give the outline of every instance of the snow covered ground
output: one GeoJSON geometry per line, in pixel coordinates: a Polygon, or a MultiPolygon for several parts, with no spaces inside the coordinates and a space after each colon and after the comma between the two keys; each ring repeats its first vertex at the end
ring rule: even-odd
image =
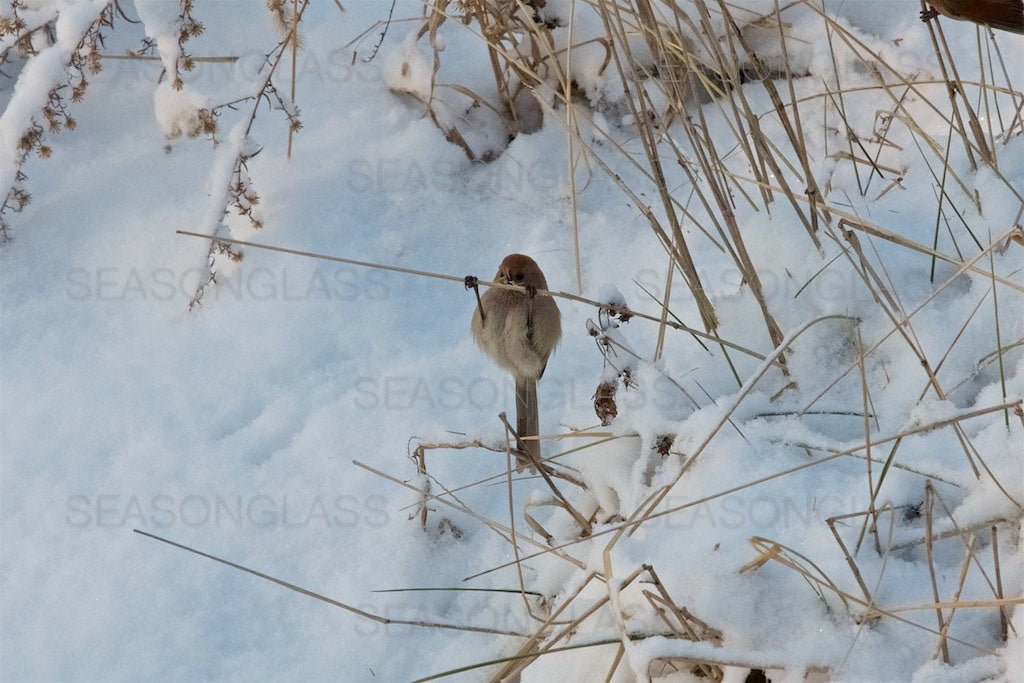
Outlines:
{"type": "MultiPolygon", "coordinates": [[[[353,464],[355,459],[403,480],[420,481],[408,453],[419,443],[503,439],[497,412],[512,411],[511,381],[472,345],[468,327],[474,301],[461,284],[253,249],[223,270],[195,310],[187,305],[204,277],[208,244],[174,232],[206,229],[224,187],[215,183],[238,111],[220,117],[222,144],[165,135],[175,96],[156,86],[161,63],[107,60],[73,111],[78,129],[47,138],[52,154],[24,165],[32,203],[10,218],[12,240],[0,246],[0,421],[2,552],[0,676],[5,680],[406,680],[514,653],[520,641],[508,636],[378,623],[131,532],[150,531],[382,616],[526,632],[537,628],[516,593],[372,591],[429,586],[519,588],[514,567],[462,580],[513,559],[508,543],[479,521],[436,504],[426,533],[412,516],[415,493],[353,464]],[[435,532],[440,519],[449,518],[462,534],[435,532]]],[[[952,667],[933,661],[937,636],[888,616],[864,625],[830,592],[823,601],[800,575],[776,562],[740,573],[758,555],[747,539],[761,536],[799,551],[851,595],[863,595],[825,519],[867,509],[865,460],[843,456],[721,497],[716,494],[865,443],[862,417],[839,414],[794,416],[849,367],[853,369],[811,411],[859,411],[863,401],[854,324],[837,319],[817,323],[795,341],[789,363],[798,388],[771,400],[789,381],[774,370],[744,396],[717,348],[708,353],[687,334],[669,331],[662,360],[637,366],[635,391],[620,390],[618,420],[597,428],[591,398],[604,366],[586,327],[594,308],[560,299],[564,334],[540,387],[543,434],[589,428],[623,437],[567,457],[591,488],[572,499],[610,525],[677,477],[689,453],[716,434],[658,509],[681,506],[618,541],[611,555],[618,578],[650,563],[676,601],[724,634],[723,652],[787,666],[825,665],[839,681],[1024,679],[1024,618],[1018,605],[1006,645],[995,608],[958,609],[950,630],[952,667]],[[652,450],[664,434],[678,435],[666,459],[652,450]],[[716,426],[735,403],[732,425],[716,426]]],[[[520,136],[491,164],[471,164],[412,100],[388,89],[429,73],[430,52],[407,39],[421,21],[396,21],[370,63],[371,34],[352,63],[350,41],[387,15],[389,2],[313,2],[304,17],[296,99],[303,124],[288,160],[286,117],[263,108],[251,134],[264,148],[247,163],[264,228],[229,220],[235,238],[450,275],[490,278],[504,254],[520,250],[537,258],[553,290],[577,291],[564,129],[551,115],[536,133],[520,136]]],[[[907,341],[895,334],[865,361],[875,440],[1024,397],[1024,354],[1019,346],[1004,354],[1005,390],[996,363],[977,364],[997,348],[990,276],[940,262],[930,282],[931,259],[885,241],[860,236],[866,253],[911,320],[910,335],[937,371],[949,400],[938,401],[907,341]]],[[[1011,412],[992,411],[960,423],[982,471],[976,478],[950,425],[905,438],[879,499],[903,508],[884,519],[881,540],[896,545],[922,536],[926,475],[963,529],[1000,518],[1001,586],[1007,599],[1024,596],[1022,424],[1011,412]]],[[[841,250],[827,239],[820,254],[782,200],[769,215],[740,200],[737,212],[773,312],[785,334],[825,315],[859,316],[864,344],[877,343],[893,326],[844,256],[812,280],[841,250]]],[[[814,170],[831,203],[921,244],[933,244],[940,166],[905,126],[894,126],[883,163],[905,171],[901,186],[877,198],[891,177],[861,196],[850,164],[831,158],[842,135],[821,132],[825,102],[817,98],[802,111],[814,170]]],[[[637,207],[597,168],[578,178],[583,292],[590,299],[612,284],[635,309],[654,313],[665,284],[667,257],[637,207]]],[[[225,0],[194,8],[206,31],[186,45],[193,56],[237,55],[237,62],[202,62],[186,77],[188,97],[216,99],[247,86],[278,39],[260,3],[225,0]]],[[[984,246],[1020,222],[1024,142],[1019,132],[996,150],[1006,184],[984,168],[974,172],[956,144],[949,162],[984,205],[980,214],[957,187],[951,200],[984,246]]],[[[929,37],[914,2],[830,2],[861,38],[908,72],[938,73],[929,37]]],[[[726,257],[693,230],[687,235],[721,321],[720,336],[766,355],[772,350],[757,304],[726,257]]],[[[920,547],[879,556],[870,540],[856,558],[877,605],[886,609],[933,603],[927,556],[920,547]]],[[[1003,347],[1023,337],[1021,243],[977,261],[1009,282],[997,287],[1003,347]]],[[[429,474],[451,488],[503,472],[505,455],[474,448],[428,452],[429,474]]],[[[615,645],[541,658],[523,680],[599,680],[615,658],[615,645]]],[[[811,37],[793,55],[812,75],[795,81],[803,94],[819,92],[832,67],[819,16],[798,8],[791,13],[794,34],[811,37]]],[[[490,73],[477,38],[450,22],[445,28],[445,79],[485,89],[490,73]]],[[[526,562],[526,586],[560,603],[579,587],[587,571],[553,556],[526,562]]],[[[934,544],[939,596],[953,601],[964,560],[964,542],[956,537],[934,544]]],[[[978,563],[970,565],[961,600],[992,600],[991,534],[977,529],[978,563]]],[[[458,493],[465,506],[507,524],[506,481],[501,477],[458,493]]],[[[964,80],[977,78],[975,26],[943,20],[964,80]]],[[[967,260],[980,252],[948,206],[937,250],[967,260]]],[[[876,93],[847,99],[853,125],[866,137],[889,97],[876,93]]],[[[628,650],[616,680],[628,680],[648,656],[673,651],[674,641],[650,639],[628,650]]],[[[654,353],[658,325],[634,318],[618,332],[646,360],[654,353]]],[[[621,593],[633,628],[655,632],[660,624],[638,592],[621,593]]],[[[591,570],[602,570],[608,535],[564,549],[591,570]]],[[[137,47],[143,30],[118,18],[104,54],[137,47]]],[[[5,79],[1,96],[7,129],[21,111],[17,91],[40,83],[5,79]]],[[[615,84],[595,75],[581,56],[577,76],[591,97],[614,97],[615,84]]],[[[570,644],[620,635],[608,615],[591,620],[570,644]]],[[[579,534],[565,514],[533,509],[561,542],[579,534]]],[[[688,326],[701,327],[692,299],[677,282],[671,308],[688,326]]],[[[1024,39],[997,33],[1011,72],[1024,62],[1024,39]]],[[[937,141],[949,135],[941,118],[916,101],[917,119],[937,141]]],[[[548,493],[541,479],[516,482],[515,507],[548,493]]],[[[594,125],[638,150],[627,125],[597,116],[594,125]]],[[[758,358],[730,354],[742,381],[755,375],[758,358]]],[[[935,630],[935,610],[916,609],[898,616],[935,630]]],[[[872,76],[850,61],[843,85],[870,84],[872,76]]],[[[29,2],[85,14],[96,2],[29,2]]],[[[852,549],[862,517],[837,527],[852,549]]],[[[419,17],[419,2],[398,2],[395,18],[419,17]]],[[[581,2],[576,37],[597,25],[581,2]]],[[[771,105],[760,86],[747,85],[750,98],[766,112],[771,105]]],[[[591,441],[578,436],[544,446],[549,453],[591,441]]],[[[548,0],[550,16],[567,17],[572,2],[548,0]]],[[[608,591],[591,585],[571,613],[608,591]]],[[[709,104],[713,136],[729,133],[709,104]]],[[[671,186],[688,193],[683,174],[670,168],[671,186]]],[[[147,26],[170,4],[150,1],[147,26]]],[[[611,153],[625,179],[636,182],[636,172],[611,153]]],[[[286,58],[276,80],[283,91],[291,68],[286,58]]],[[[936,529],[949,527],[936,501],[936,529]]],[[[944,84],[925,87],[941,103],[944,84]]],[[[884,461],[890,441],[871,450],[884,461]]]]}

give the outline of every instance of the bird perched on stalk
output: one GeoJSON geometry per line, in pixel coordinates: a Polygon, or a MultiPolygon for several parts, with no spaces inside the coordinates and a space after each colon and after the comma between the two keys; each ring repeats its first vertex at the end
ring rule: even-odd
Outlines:
{"type": "Polygon", "coordinates": [[[512,374],[515,384],[517,431],[529,460],[519,459],[517,471],[527,467],[533,471],[535,463],[539,463],[541,452],[539,438],[539,414],[537,396],[537,381],[543,376],[549,357],[561,337],[560,313],[553,297],[537,294],[537,290],[547,290],[547,282],[538,264],[531,257],[521,254],[510,254],[503,259],[493,282],[523,287],[525,291],[491,287],[480,297],[476,276],[467,276],[466,287],[476,290],[477,304],[471,323],[471,331],[475,341],[495,363],[512,374]]]}
{"type": "Polygon", "coordinates": [[[921,12],[922,19],[927,21],[940,14],[958,20],[964,20],[1019,34],[1024,34],[1024,0],[929,0],[932,9],[921,12]]]}

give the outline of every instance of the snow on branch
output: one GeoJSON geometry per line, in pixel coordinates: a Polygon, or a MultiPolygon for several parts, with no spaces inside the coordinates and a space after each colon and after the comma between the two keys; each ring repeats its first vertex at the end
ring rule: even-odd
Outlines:
{"type": "MultiPolygon", "coordinates": [[[[268,0],[268,8],[279,21],[287,24],[283,39],[265,56],[263,65],[255,80],[243,88],[238,96],[210,110],[215,120],[225,111],[238,109],[242,104],[252,103],[247,115],[234,124],[224,142],[214,140],[220,147],[208,181],[210,200],[198,231],[215,236],[229,232],[225,220],[231,212],[248,220],[250,227],[257,230],[264,225],[258,210],[259,197],[250,179],[247,162],[262,149],[251,137],[251,132],[261,105],[265,103],[272,109],[284,112],[292,132],[297,132],[301,127],[298,109],[292,100],[277,89],[273,82],[274,75],[286,51],[297,39],[297,28],[309,1],[304,0],[294,13],[282,13],[273,0],[268,0]]],[[[189,310],[202,303],[202,299],[208,288],[216,283],[221,259],[226,258],[230,262],[239,262],[244,254],[229,245],[212,240],[204,268],[204,274],[189,303],[189,310]]]]}
{"type": "Polygon", "coordinates": [[[195,66],[194,58],[185,51],[185,43],[204,32],[204,25],[193,16],[193,0],[179,0],[178,4],[163,0],[136,0],[136,9],[143,24],[147,36],[140,49],[129,54],[137,56],[153,50],[157,52],[164,68],[154,95],[154,107],[158,123],[168,138],[206,136],[215,136],[216,122],[209,99],[183,82],[183,73],[193,70],[195,66]]]}
{"type": "Polygon", "coordinates": [[[44,143],[44,134],[73,129],[76,123],[67,110],[68,100],[80,101],[88,84],[86,73],[93,74],[100,72],[99,45],[102,39],[101,29],[112,25],[112,6],[109,0],[74,0],[57,9],[55,21],[52,12],[49,21],[40,9],[28,19],[22,14],[23,6],[19,1],[12,4],[13,13],[0,16],[1,57],[6,62],[12,47],[17,46],[30,56],[18,77],[10,102],[0,118],[0,190],[4,197],[0,210],[0,241],[7,240],[7,226],[4,213],[21,211],[32,198],[22,185],[26,177],[21,168],[33,150],[45,158],[51,151],[44,143]],[[44,26],[45,44],[40,47],[35,44],[43,41],[39,36],[44,26]]]}

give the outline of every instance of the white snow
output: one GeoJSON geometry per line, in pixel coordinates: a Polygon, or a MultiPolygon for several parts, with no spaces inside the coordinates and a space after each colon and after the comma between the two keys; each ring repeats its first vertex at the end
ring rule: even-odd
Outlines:
{"type": "MultiPolygon", "coordinates": [[[[301,250],[451,275],[490,277],[505,253],[524,252],[538,259],[551,288],[657,315],[669,260],[638,208],[595,163],[578,165],[575,233],[561,108],[542,84],[544,127],[507,144],[498,117],[450,84],[496,97],[487,55],[471,28],[449,19],[439,32],[442,66],[432,93],[433,57],[416,0],[400,1],[378,56],[365,62],[381,28],[370,31],[353,62],[349,42],[387,15],[389,3],[313,2],[303,20],[296,98],[303,125],[287,158],[288,121],[263,104],[247,136],[250,103],[220,112],[217,144],[187,136],[197,111],[252,92],[278,39],[262,11],[238,0],[195,4],[206,31],[185,46],[193,56],[239,56],[236,62],[199,62],[179,92],[158,74],[177,60],[176,2],[136,0],[143,27],[118,20],[104,53],[136,49],[144,32],[158,39],[160,61],[106,60],[74,113],[78,130],[47,136],[51,159],[29,158],[23,169],[33,202],[10,219],[13,240],[0,246],[0,677],[4,680],[407,680],[516,653],[521,638],[376,622],[132,532],[137,527],[389,619],[471,625],[527,634],[537,627],[518,594],[483,592],[372,592],[421,587],[519,588],[513,557],[508,541],[459,506],[509,526],[505,454],[477,447],[426,449],[426,476],[409,456],[419,444],[505,442],[498,412],[514,413],[513,383],[472,344],[468,327],[475,300],[462,284],[245,247],[242,262],[216,261],[217,282],[190,313],[187,303],[210,274],[209,245],[175,230],[219,234],[301,250]],[[263,230],[224,209],[236,156],[244,150],[263,230]],[[462,130],[473,149],[504,151],[491,163],[472,163],[430,120],[427,101],[442,124],[462,130]],[[416,492],[429,481],[434,494],[459,487],[452,507],[433,500],[422,530],[416,492]],[[582,254],[583,292],[576,292],[575,239],[582,254]]],[[[773,351],[759,307],[728,257],[688,221],[683,228],[721,322],[718,335],[759,355],[729,347],[735,378],[716,343],[669,329],[657,360],[658,323],[636,318],[607,331],[641,358],[629,360],[634,386],[618,388],[616,421],[598,426],[593,391],[610,373],[586,329],[599,323],[596,309],[560,298],[564,335],[538,387],[546,454],[602,442],[560,458],[589,489],[558,483],[573,506],[596,519],[593,538],[561,548],[576,564],[549,553],[523,562],[525,585],[558,606],[610,561],[627,629],[664,633],[646,597],[646,575],[627,587],[616,583],[643,564],[652,564],[674,601],[723,633],[722,647],[658,637],[631,642],[614,681],[642,680],[657,656],[709,656],[734,663],[725,680],[743,680],[743,665],[778,664],[772,680],[797,680],[800,668],[822,665],[839,681],[1020,680],[1024,673],[1024,608],[1007,607],[1012,629],[1004,644],[995,607],[959,608],[951,624],[950,665],[936,659],[935,610],[913,609],[861,624],[865,607],[816,592],[796,571],[774,560],[740,573],[758,555],[751,538],[785,545],[786,557],[859,599],[862,591],[825,519],[831,518],[881,609],[909,608],[933,602],[925,535],[925,481],[935,492],[933,531],[969,530],[980,549],[962,588],[962,600],[992,600],[992,523],[997,523],[1004,598],[1024,598],[1020,502],[1024,502],[1024,426],[1014,412],[989,409],[1024,397],[1024,346],[1005,350],[1000,379],[991,278],[930,258],[861,233],[861,246],[897,302],[891,313],[930,363],[946,394],[937,397],[916,354],[866,288],[839,233],[818,252],[785,200],[759,211],[737,195],[736,215],[789,348],[787,378],[762,359],[773,351]],[[871,533],[855,552],[868,503],[867,465],[861,445],[870,438],[874,482],[904,431],[876,502],[880,541],[904,548],[879,555],[871,533]],[[672,485],[653,517],[630,536],[612,533],[660,488],[672,485]],[[865,360],[870,419],[863,419],[858,344],[876,348],[865,360]],[[961,422],[967,444],[944,422],[978,410],[985,414],[961,422]]],[[[830,2],[824,5],[866,45],[922,82],[907,102],[923,132],[896,122],[870,152],[903,175],[871,179],[836,154],[849,149],[842,123],[820,90],[836,80],[822,17],[804,6],[787,11],[791,63],[811,74],[795,81],[814,178],[847,213],[930,246],[938,216],[936,158],[919,136],[946,143],[948,102],[918,2],[830,2]]],[[[982,206],[948,180],[937,251],[970,260],[980,253],[959,217],[986,246],[1020,221],[1024,140],[1018,133],[999,145],[1000,171],[974,170],[956,144],[949,162],[982,206]]],[[[56,40],[26,62],[0,90],[0,182],[5,192],[17,173],[17,143],[53,87],[67,79],[66,60],[105,3],[98,0],[29,3],[29,19],[58,14],[56,40]]],[[[614,64],[601,70],[605,50],[592,42],[571,57],[583,138],[655,207],[657,192],[615,150],[640,151],[614,64]]],[[[541,479],[516,475],[513,511],[523,557],[545,544],[523,519],[524,509],[561,544],[577,539],[578,527],[541,479]]],[[[862,62],[838,51],[850,125],[867,140],[893,105],[862,62]]],[[[992,251],[996,270],[1002,346],[1024,339],[1022,244],[992,251]]],[[[522,680],[603,680],[617,652],[614,643],[539,658],[522,680]]],[[[592,5],[548,0],[541,17],[558,20],[555,49],[592,39],[604,30],[592,5]]],[[[964,562],[964,539],[937,539],[932,555],[941,598],[952,601],[964,562]]],[[[965,81],[979,78],[975,26],[941,20],[965,81]]],[[[606,606],[562,645],[620,637],[619,625],[606,606]]],[[[685,324],[701,329],[699,312],[676,272],[671,309],[685,324]]],[[[665,171],[678,200],[704,219],[685,174],[671,162],[665,171]]],[[[707,103],[708,136],[730,147],[735,141],[716,103],[707,103]]],[[[996,32],[1007,65],[1024,63],[1024,38],[996,32]]],[[[573,619],[610,590],[594,580],[567,610],[573,619]]],[[[762,87],[750,82],[743,91],[761,112],[773,108],[762,87]]],[[[750,176],[745,156],[726,155],[728,170],[750,176]]],[[[1011,108],[987,112],[996,130],[1009,124],[1011,108]]],[[[764,131],[782,146],[786,134],[771,115],[764,131]]],[[[772,10],[774,1],[740,2],[737,12],[772,10]]],[[[274,78],[284,94],[292,67],[286,59],[274,78]]],[[[663,138],[686,147],[684,132],[673,126],[663,138]]],[[[487,667],[461,677],[476,681],[495,671],[487,667]]]]}

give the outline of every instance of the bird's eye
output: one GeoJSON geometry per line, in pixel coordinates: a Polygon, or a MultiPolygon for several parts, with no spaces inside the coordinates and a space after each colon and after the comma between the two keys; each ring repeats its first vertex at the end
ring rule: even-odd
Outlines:
{"type": "Polygon", "coordinates": [[[524,276],[522,272],[517,272],[515,275],[515,280],[520,281],[524,279],[524,276]]]}

